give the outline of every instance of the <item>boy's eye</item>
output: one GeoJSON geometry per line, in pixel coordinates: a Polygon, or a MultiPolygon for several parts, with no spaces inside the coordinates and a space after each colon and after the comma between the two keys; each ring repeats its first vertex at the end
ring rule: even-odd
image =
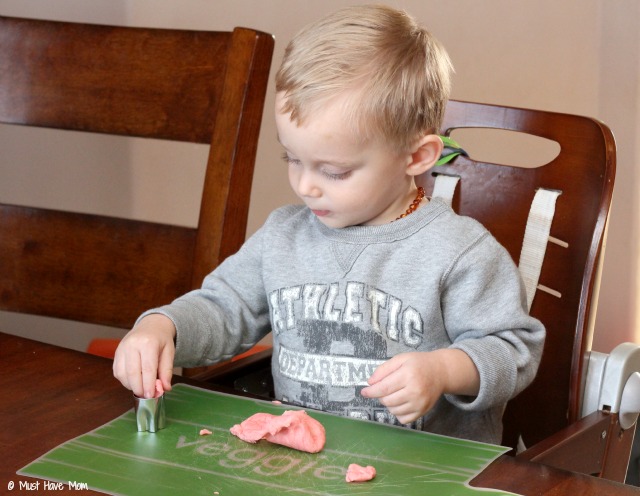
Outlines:
{"type": "Polygon", "coordinates": [[[287,163],[291,165],[299,165],[301,161],[291,158],[286,152],[282,154],[281,158],[287,163]]]}
{"type": "MultiPolygon", "coordinates": [[[[329,170],[320,169],[319,172],[324,176],[332,180],[342,180],[346,179],[350,176],[352,171],[348,170],[344,172],[338,172],[338,173],[327,171],[329,170]]],[[[302,163],[300,160],[292,158],[286,152],[281,155],[281,159],[289,165],[298,166],[302,163]]]]}
{"type": "Polygon", "coordinates": [[[333,180],[342,180],[346,179],[350,176],[351,172],[352,171],[348,171],[340,173],[333,173],[326,171],[322,171],[322,174],[326,177],[333,180]]]}

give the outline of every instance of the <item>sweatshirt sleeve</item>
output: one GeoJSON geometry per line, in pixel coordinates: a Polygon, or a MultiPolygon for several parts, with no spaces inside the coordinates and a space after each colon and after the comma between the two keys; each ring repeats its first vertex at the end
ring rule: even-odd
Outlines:
{"type": "Polygon", "coordinates": [[[478,369],[480,378],[480,393],[475,397],[447,395],[447,399],[457,407],[466,410],[481,410],[494,406],[504,404],[529,385],[535,377],[541,358],[545,335],[545,329],[539,321],[528,314],[524,286],[517,268],[507,251],[490,234],[486,233],[479,237],[455,259],[442,281],[442,303],[445,326],[452,342],[451,346],[467,353],[478,369]]]}
{"type": "Polygon", "coordinates": [[[263,228],[246,241],[237,253],[229,257],[205,278],[202,287],[176,299],[171,304],[145,312],[141,317],[153,313],[160,313],[171,319],[176,327],[176,344],[175,365],[188,367],[214,364],[219,361],[228,359],[250,348],[270,331],[269,312],[262,277],[262,258],[263,228]]]}

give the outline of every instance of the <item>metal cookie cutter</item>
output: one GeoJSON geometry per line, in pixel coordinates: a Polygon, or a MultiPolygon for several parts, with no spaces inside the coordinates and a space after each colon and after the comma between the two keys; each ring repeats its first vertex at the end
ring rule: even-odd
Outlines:
{"type": "Polygon", "coordinates": [[[164,428],[166,419],[165,410],[164,394],[148,399],[138,397],[134,395],[135,405],[135,410],[137,426],[137,431],[148,431],[154,433],[164,428]]]}

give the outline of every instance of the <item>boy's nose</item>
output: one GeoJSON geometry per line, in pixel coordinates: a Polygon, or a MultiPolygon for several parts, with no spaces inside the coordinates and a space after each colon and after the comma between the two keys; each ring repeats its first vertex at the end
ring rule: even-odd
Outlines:
{"type": "Polygon", "coordinates": [[[317,197],[321,195],[320,190],[317,186],[313,178],[313,174],[309,173],[301,173],[298,179],[298,195],[305,197],[317,197]]]}

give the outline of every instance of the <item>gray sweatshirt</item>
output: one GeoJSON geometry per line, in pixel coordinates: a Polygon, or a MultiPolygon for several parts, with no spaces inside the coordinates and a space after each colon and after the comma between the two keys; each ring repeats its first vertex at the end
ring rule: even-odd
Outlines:
{"type": "Polygon", "coordinates": [[[501,442],[503,406],[533,380],[541,357],[545,333],[541,323],[528,315],[522,283],[512,258],[484,227],[470,218],[459,216],[436,198],[402,220],[379,226],[355,226],[339,229],[327,228],[305,206],[287,206],[274,211],[261,229],[205,279],[202,288],[175,300],[172,304],[146,313],[160,312],[172,319],[177,328],[176,365],[189,366],[211,364],[245,351],[273,329],[273,352],[272,368],[277,398],[286,402],[357,418],[397,424],[397,420],[376,400],[361,397],[360,392],[377,366],[398,353],[449,348],[464,350],[474,362],[480,374],[480,393],[473,397],[447,395],[410,427],[436,433],[494,443],[501,442]]]}

